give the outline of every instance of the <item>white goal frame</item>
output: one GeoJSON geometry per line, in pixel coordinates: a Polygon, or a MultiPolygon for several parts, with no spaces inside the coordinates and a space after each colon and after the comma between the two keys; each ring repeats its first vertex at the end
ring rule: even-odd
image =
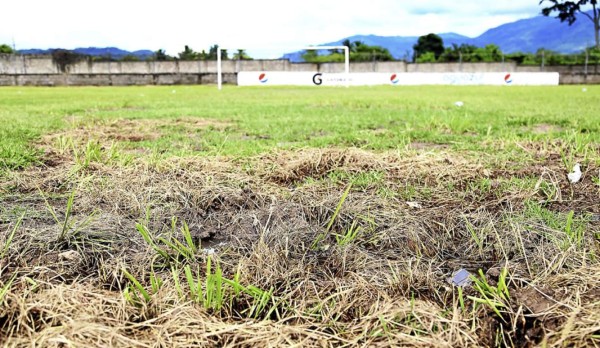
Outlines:
{"type": "MultiPolygon", "coordinates": [[[[348,88],[350,84],[350,63],[349,46],[308,46],[301,49],[304,50],[334,50],[343,49],[345,57],[344,61],[345,71],[345,83],[348,88]]],[[[229,50],[226,48],[221,48],[220,45],[217,49],[217,80],[218,90],[222,90],[222,50],[229,50]]],[[[238,48],[233,48],[232,51],[238,48]]]]}

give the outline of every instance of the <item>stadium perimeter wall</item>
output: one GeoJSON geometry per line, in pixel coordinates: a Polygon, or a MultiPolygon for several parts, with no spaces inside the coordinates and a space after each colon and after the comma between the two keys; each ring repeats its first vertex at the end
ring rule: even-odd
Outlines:
{"type": "MultiPolygon", "coordinates": [[[[190,84],[216,84],[217,65],[215,61],[160,61],[138,62],[96,62],[88,60],[65,66],[64,70],[54,62],[50,56],[0,55],[0,86],[18,86],[22,85],[49,86],[67,85],[71,86],[92,85],[98,86],[113,85],[167,85],[190,84]]],[[[599,65],[584,67],[586,66],[520,66],[513,62],[499,63],[430,63],[416,64],[401,62],[369,62],[365,63],[351,63],[350,72],[385,72],[393,73],[430,72],[444,73],[451,72],[560,72],[560,84],[600,84],[600,69],[599,65]]],[[[237,84],[237,71],[310,71],[326,73],[344,72],[344,63],[292,63],[287,60],[249,60],[241,61],[227,60],[222,63],[224,83],[237,84]]]]}

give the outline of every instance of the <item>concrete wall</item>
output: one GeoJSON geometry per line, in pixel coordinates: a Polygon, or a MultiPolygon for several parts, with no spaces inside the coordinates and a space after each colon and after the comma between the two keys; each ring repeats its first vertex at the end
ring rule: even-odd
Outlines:
{"type": "MultiPolygon", "coordinates": [[[[216,83],[217,61],[117,62],[94,62],[87,60],[68,66],[66,73],[62,73],[49,56],[25,56],[0,54],[0,85],[41,85],[45,86],[64,85],[120,85],[183,84],[209,84],[216,83]]],[[[387,72],[392,73],[439,72],[560,72],[560,82],[565,84],[584,83],[600,83],[600,69],[598,65],[582,66],[520,66],[513,62],[499,63],[436,63],[408,64],[404,62],[363,62],[365,63],[351,63],[350,72],[387,72]]],[[[222,65],[225,83],[236,83],[236,74],[240,71],[310,71],[328,73],[344,72],[344,63],[291,63],[287,60],[257,60],[239,61],[225,60],[222,65]]]]}
{"type": "MultiPolygon", "coordinates": [[[[140,85],[174,85],[217,84],[217,75],[212,73],[204,73],[202,74],[25,74],[9,74],[0,75],[0,86],[117,86],[140,85]]],[[[227,84],[237,84],[237,75],[234,73],[223,73],[223,82],[227,84]]]]}
{"type": "Polygon", "coordinates": [[[600,84],[600,74],[560,74],[560,84],[600,84]]]}
{"type": "Polygon", "coordinates": [[[12,55],[0,54],[0,74],[51,74],[59,72],[58,67],[53,63],[51,58],[43,56],[30,56],[12,55]]]}

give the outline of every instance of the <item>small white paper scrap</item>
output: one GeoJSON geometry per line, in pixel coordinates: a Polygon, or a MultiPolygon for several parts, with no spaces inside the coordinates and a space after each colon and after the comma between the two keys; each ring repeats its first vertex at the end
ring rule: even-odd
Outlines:
{"type": "Polygon", "coordinates": [[[580,181],[582,176],[581,168],[579,163],[578,163],[574,165],[573,172],[572,172],[568,174],[568,179],[569,179],[571,183],[576,183],[580,181]]]}

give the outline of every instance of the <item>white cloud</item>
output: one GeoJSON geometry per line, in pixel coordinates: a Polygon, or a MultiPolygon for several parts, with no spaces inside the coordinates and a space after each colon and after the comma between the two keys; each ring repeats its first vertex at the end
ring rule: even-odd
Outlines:
{"type": "Polygon", "coordinates": [[[3,3],[3,19],[0,23],[0,43],[11,43],[14,38],[17,48],[41,48],[60,47],[69,48],[93,46],[116,46],[127,50],[164,48],[171,55],[181,51],[186,44],[197,50],[207,49],[211,45],[217,43],[223,46],[248,48],[256,54],[274,57],[306,45],[324,43],[357,34],[416,36],[432,32],[454,32],[469,36],[477,36],[487,29],[510,21],[535,16],[541,10],[536,1],[497,0],[492,2],[469,0],[442,1],[424,0],[405,1],[389,0],[353,1],[335,0],[307,0],[296,2],[286,2],[271,0],[246,1],[238,0],[221,1],[175,0],[168,1],[108,0],[93,2],[66,0],[20,0],[3,3]]]}

